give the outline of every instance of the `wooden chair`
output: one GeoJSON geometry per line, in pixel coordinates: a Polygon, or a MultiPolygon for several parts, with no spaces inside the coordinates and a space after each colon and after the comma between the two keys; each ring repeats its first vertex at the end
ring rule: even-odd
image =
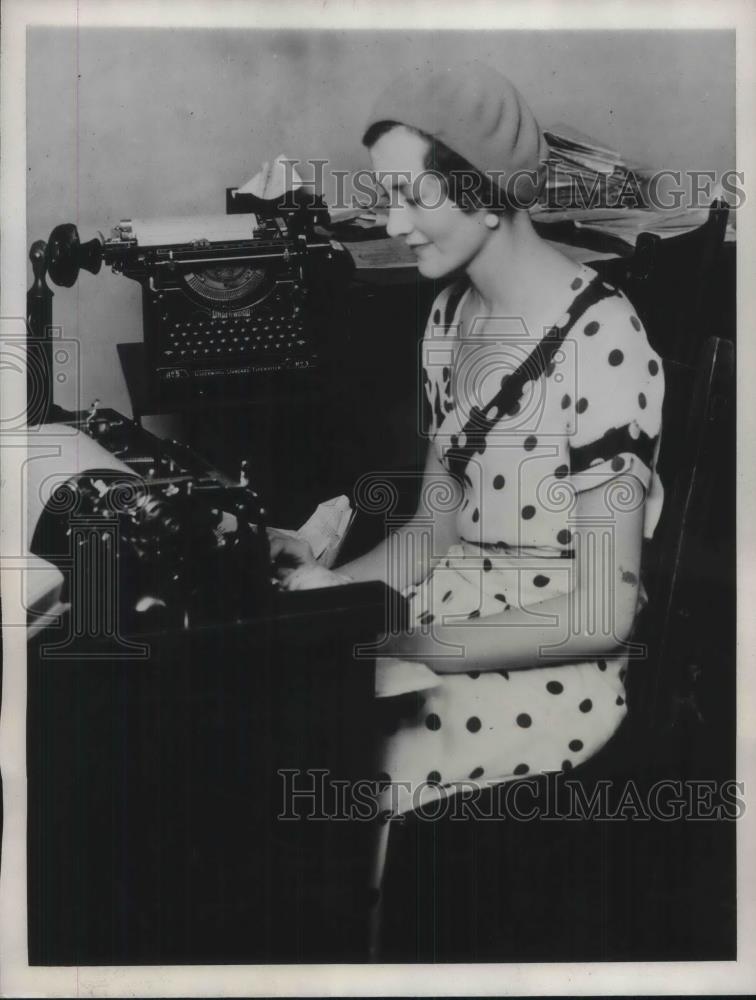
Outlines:
{"type": "MultiPolygon", "coordinates": [[[[647,331],[652,346],[662,357],[691,364],[696,363],[702,342],[711,331],[721,304],[711,292],[713,274],[722,249],[729,211],[728,203],[716,199],[711,205],[706,223],[694,230],[679,236],[663,239],[652,233],[640,233],[633,255],[592,264],[609,281],[622,289],[634,305],[647,331]]],[[[713,328],[719,333],[719,325],[713,328]]]]}

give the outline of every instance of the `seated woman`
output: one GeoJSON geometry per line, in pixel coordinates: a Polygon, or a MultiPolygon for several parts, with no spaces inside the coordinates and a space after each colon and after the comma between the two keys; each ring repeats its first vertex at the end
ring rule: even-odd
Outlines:
{"type": "MultiPolygon", "coordinates": [[[[658,521],[660,492],[654,473],[664,388],[662,368],[629,301],[588,267],[577,264],[536,234],[526,207],[534,201],[542,144],[538,124],[511,82],[489,68],[467,68],[417,71],[395,80],[376,103],[363,140],[388,200],[388,234],[413,248],[422,277],[446,283],[433,304],[423,343],[425,386],[432,414],[424,486],[416,515],[375,549],[341,568],[331,582],[383,579],[409,598],[413,628],[380,648],[388,659],[380,665],[383,693],[412,684],[408,662],[430,668],[410,716],[398,714],[383,747],[383,772],[402,789],[392,805],[400,811],[416,808],[462,782],[500,783],[524,775],[571,769],[597,752],[616,731],[626,712],[624,682],[627,648],[639,602],[641,545],[658,521]]],[[[313,554],[283,538],[272,539],[274,557],[285,551],[300,564],[291,577],[281,569],[283,584],[299,585],[313,569],[313,554]]]]}

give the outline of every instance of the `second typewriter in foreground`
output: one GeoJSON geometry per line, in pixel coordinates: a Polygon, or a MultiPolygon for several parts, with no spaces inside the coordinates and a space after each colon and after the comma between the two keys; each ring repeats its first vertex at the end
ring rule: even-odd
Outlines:
{"type": "MultiPolygon", "coordinates": [[[[56,457],[29,463],[27,526],[28,546],[36,561],[28,580],[31,637],[64,613],[64,631],[79,644],[130,635],[168,631],[192,632],[210,627],[230,629],[243,622],[285,620],[293,627],[304,621],[306,636],[328,626],[329,619],[343,612],[364,616],[377,630],[383,620],[389,592],[383,584],[363,583],[317,591],[281,592],[275,588],[266,531],[267,511],[250,481],[246,461],[233,481],[184,444],[157,437],[113,410],[93,407],[87,412],[65,414],[59,422],[41,427],[34,444],[55,447],[56,457]]],[[[397,623],[403,620],[403,599],[391,594],[397,623]]]]}

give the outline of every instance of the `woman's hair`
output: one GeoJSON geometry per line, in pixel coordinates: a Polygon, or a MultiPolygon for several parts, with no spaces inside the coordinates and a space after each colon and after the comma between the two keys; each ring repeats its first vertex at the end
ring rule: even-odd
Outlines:
{"type": "Polygon", "coordinates": [[[424,168],[437,174],[444,184],[446,194],[463,212],[471,213],[482,209],[493,212],[506,213],[511,211],[512,207],[503,190],[460,155],[455,152],[434,136],[400,122],[387,120],[373,123],[364,134],[362,144],[369,149],[385,134],[395,128],[402,127],[426,140],[429,145],[424,161],[424,168]]]}

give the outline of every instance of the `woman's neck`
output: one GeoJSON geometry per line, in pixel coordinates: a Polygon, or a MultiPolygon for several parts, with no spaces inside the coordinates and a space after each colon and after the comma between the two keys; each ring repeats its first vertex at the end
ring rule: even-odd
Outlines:
{"type": "Polygon", "coordinates": [[[578,271],[578,266],[538,236],[526,211],[516,211],[511,218],[503,217],[498,228],[491,232],[491,237],[468,267],[467,272],[483,312],[489,316],[520,317],[531,323],[551,323],[555,317],[543,314],[553,309],[553,303],[543,290],[562,284],[568,290],[570,281],[578,271]]]}

